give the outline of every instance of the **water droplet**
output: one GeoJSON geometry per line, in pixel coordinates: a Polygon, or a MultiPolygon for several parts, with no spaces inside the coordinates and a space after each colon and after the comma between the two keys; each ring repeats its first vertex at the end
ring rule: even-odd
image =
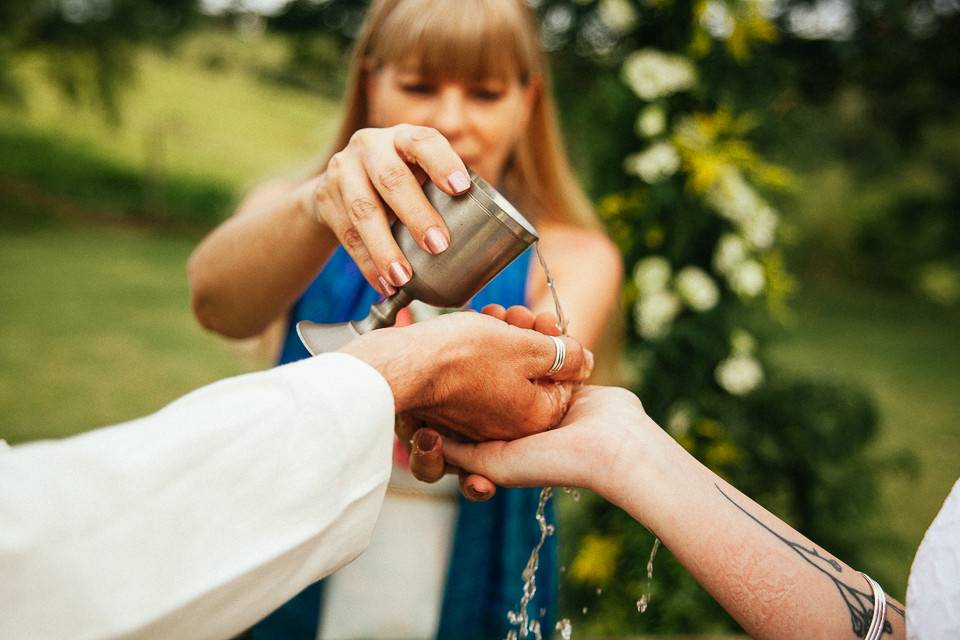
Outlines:
{"type": "Polygon", "coordinates": [[[563,640],[571,640],[572,636],[572,625],[569,619],[565,618],[557,621],[555,628],[559,633],[562,639],[563,640]]]}
{"type": "Polygon", "coordinates": [[[565,573],[566,571],[566,566],[561,566],[560,569],[560,573],[565,573]]]}
{"type": "Polygon", "coordinates": [[[555,526],[551,524],[546,526],[546,536],[550,536],[554,535],[555,531],[555,526]]]}
{"type": "Polygon", "coordinates": [[[540,615],[541,617],[546,615],[546,609],[544,608],[540,608],[540,615]]]}
{"type": "Polygon", "coordinates": [[[598,596],[603,594],[603,589],[598,587],[596,590],[596,593],[598,596]]]}
{"type": "Polygon", "coordinates": [[[640,614],[645,613],[648,605],[649,599],[648,594],[644,594],[637,602],[637,609],[640,614]]]}
{"type": "Polygon", "coordinates": [[[585,615],[588,613],[588,607],[586,606],[584,606],[581,611],[582,614],[585,615]]]}

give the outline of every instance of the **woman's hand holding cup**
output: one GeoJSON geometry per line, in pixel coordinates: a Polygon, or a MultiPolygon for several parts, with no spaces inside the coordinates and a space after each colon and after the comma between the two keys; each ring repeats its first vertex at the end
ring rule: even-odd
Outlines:
{"type": "Polygon", "coordinates": [[[334,233],[370,284],[384,295],[391,295],[412,277],[412,268],[391,234],[390,224],[394,215],[405,225],[419,245],[431,255],[442,253],[450,245],[450,235],[444,221],[425,196],[421,185],[427,178],[448,195],[460,195],[472,186],[466,166],[444,136],[432,127],[401,124],[387,128],[368,128],[357,130],[346,147],[332,156],[324,172],[304,185],[303,197],[309,200],[306,209],[334,233]]]}

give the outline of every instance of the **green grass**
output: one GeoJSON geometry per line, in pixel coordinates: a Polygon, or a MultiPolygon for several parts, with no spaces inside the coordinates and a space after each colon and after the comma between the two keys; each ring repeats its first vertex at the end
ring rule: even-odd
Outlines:
{"type": "Polygon", "coordinates": [[[794,372],[857,382],[871,391],[879,406],[882,424],[875,450],[880,454],[901,449],[912,451],[919,460],[919,474],[915,479],[904,475],[889,476],[883,483],[888,508],[878,516],[878,526],[888,528],[903,538],[910,551],[878,557],[870,554],[871,562],[883,567],[885,574],[899,577],[896,584],[887,586],[898,597],[903,597],[913,552],[960,472],[960,431],[957,427],[960,407],[960,310],[949,310],[902,295],[865,290],[861,287],[831,283],[812,283],[802,290],[795,305],[796,319],[786,340],[774,350],[774,360],[794,372]]]}
{"type": "Polygon", "coordinates": [[[68,103],[48,83],[38,60],[25,60],[14,70],[26,89],[26,107],[21,109],[0,105],[0,122],[40,132],[77,144],[102,158],[151,177],[169,174],[222,185],[239,192],[268,176],[302,170],[323,150],[337,123],[337,104],[329,99],[257,80],[257,65],[269,65],[282,53],[277,42],[266,37],[244,42],[235,36],[207,30],[192,37],[170,55],[146,49],[138,53],[136,82],[121,95],[122,122],[116,127],[105,121],[99,110],[68,103]],[[205,62],[214,57],[221,61],[215,69],[205,62]]]}
{"type": "Polygon", "coordinates": [[[127,420],[153,411],[190,390],[219,378],[252,369],[253,364],[225,347],[224,343],[203,333],[190,315],[184,265],[194,242],[188,239],[151,235],[128,229],[76,229],[63,227],[0,235],[0,271],[4,284],[0,291],[0,406],[0,437],[12,442],[69,435],[93,427],[127,420]]]}

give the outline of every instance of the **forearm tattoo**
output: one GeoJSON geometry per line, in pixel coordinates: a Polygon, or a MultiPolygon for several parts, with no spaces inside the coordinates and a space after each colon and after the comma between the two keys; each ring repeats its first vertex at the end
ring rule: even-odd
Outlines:
{"type": "MultiPolygon", "coordinates": [[[[727,500],[748,517],[781,541],[813,567],[832,581],[848,609],[851,620],[853,633],[858,637],[864,637],[869,627],[873,613],[873,595],[855,588],[842,580],[843,567],[836,559],[824,556],[817,547],[806,547],[798,542],[789,540],[766,525],[736,502],[715,483],[716,488],[727,500]]],[[[904,611],[887,599],[887,608],[904,617],[904,611]]],[[[889,621],[885,619],[883,633],[892,635],[893,629],[889,621]]]]}

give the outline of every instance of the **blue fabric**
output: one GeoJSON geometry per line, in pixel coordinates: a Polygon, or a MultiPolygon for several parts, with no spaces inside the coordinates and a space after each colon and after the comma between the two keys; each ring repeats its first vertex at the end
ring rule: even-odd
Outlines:
{"type": "MultiPolygon", "coordinates": [[[[531,551],[539,540],[539,528],[534,517],[539,498],[539,489],[500,489],[492,500],[482,503],[472,503],[461,498],[438,633],[438,638],[458,638],[483,640],[504,638],[509,628],[506,613],[517,608],[522,595],[522,572],[531,551]]],[[[287,363],[309,356],[292,327],[303,318],[323,323],[342,322],[363,318],[380,296],[365,280],[343,247],[336,250],[324,268],[293,307],[279,363],[287,363]]],[[[254,627],[250,635],[256,640],[293,639],[313,640],[317,634],[322,593],[321,582],[306,589],[254,627]]],[[[470,301],[470,307],[478,311],[491,302],[509,306],[526,303],[526,283],[532,251],[527,251],[509,265],[470,301]]],[[[553,629],[556,611],[557,580],[556,571],[557,555],[556,536],[550,536],[541,551],[536,593],[527,610],[535,616],[544,611],[540,617],[542,629],[553,629]]],[[[555,522],[552,502],[546,506],[548,519],[555,522]]]]}

